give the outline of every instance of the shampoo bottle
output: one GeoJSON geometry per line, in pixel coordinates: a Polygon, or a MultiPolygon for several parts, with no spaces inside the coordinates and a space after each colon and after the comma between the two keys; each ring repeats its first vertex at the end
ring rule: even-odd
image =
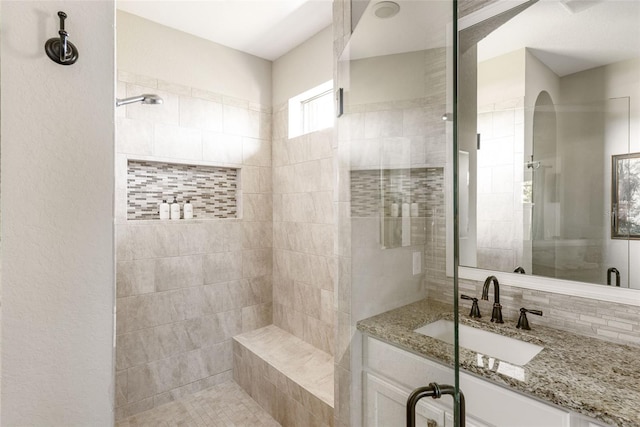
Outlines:
{"type": "Polygon", "coordinates": [[[395,200],[391,203],[390,212],[391,217],[398,217],[399,215],[399,206],[396,200],[395,200]]]}
{"type": "Polygon", "coordinates": [[[159,206],[159,212],[160,218],[161,220],[165,220],[170,218],[170,209],[169,205],[166,200],[163,200],[161,204],[159,206]]]}
{"type": "Polygon", "coordinates": [[[174,199],[171,204],[170,215],[171,220],[179,220],[180,218],[180,206],[177,201],[176,197],[174,195],[174,199]]]}
{"type": "Polygon", "coordinates": [[[410,210],[411,214],[411,217],[418,217],[419,215],[419,206],[417,202],[413,202],[412,201],[410,210]]]}
{"type": "Polygon", "coordinates": [[[183,211],[184,219],[192,219],[193,217],[193,205],[189,202],[191,201],[187,200],[183,207],[183,211]]]}
{"type": "Polygon", "coordinates": [[[402,216],[405,217],[409,217],[410,215],[410,204],[407,199],[405,199],[402,204],[402,216]]]}

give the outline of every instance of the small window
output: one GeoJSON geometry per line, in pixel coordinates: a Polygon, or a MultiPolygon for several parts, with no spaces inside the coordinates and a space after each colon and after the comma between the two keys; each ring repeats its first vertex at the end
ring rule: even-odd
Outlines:
{"type": "Polygon", "coordinates": [[[289,100],[289,138],[293,138],[305,134],[331,127],[333,126],[334,114],[333,91],[333,81],[329,81],[294,97],[289,100]]]}

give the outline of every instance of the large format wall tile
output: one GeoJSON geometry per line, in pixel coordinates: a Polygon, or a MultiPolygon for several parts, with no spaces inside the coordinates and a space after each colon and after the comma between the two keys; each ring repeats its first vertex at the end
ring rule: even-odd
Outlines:
{"type": "Polygon", "coordinates": [[[204,257],[204,281],[208,284],[218,283],[242,278],[242,257],[235,253],[231,252],[221,252],[219,253],[209,254],[204,257]]]}
{"type": "Polygon", "coordinates": [[[332,308],[332,294],[335,278],[333,258],[335,240],[334,235],[333,190],[334,163],[332,146],[333,134],[332,129],[316,132],[290,139],[286,138],[287,121],[286,106],[274,114],[273,166],[273,298],[276,303],[273,307],[274,324],[303,340],[329,353],[333,354],[333,316],[328,313],[332,308]]]}
{"type": "Polygon", "coordinates": [[[222,132],[222,117],[223,107],[221,103],[188,96],[181,96],[179,110],[180,114],[179,121],[181,126],[195,128],[205,131],[222,132]]]}

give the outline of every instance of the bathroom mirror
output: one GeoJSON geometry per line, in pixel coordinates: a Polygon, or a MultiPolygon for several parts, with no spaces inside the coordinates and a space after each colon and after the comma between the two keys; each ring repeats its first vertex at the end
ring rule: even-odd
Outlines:
{"type": "Polygon", "coordinates": [[[640,243],[638,234],[639,158],[640,140],[640,1],[605,1],[541,0],[536,2],[497,2],[518,5],[512,10],[468,26],[460,26],[460,50],[461,76],[459,105],[460,147],[465,153],[464,164],[468,171],[467,191],[459,194],[459,204],[467,206],[465,236],[460,236],[460,265],[499,272],[512,272],[519,268],[529,275],[606,285],[612,271],[617,271],[620,287],[640,289],[640,263],[629,261],[640,259],[640,243]],[[473,72],[464,71],[475,65],[473,72]]]}

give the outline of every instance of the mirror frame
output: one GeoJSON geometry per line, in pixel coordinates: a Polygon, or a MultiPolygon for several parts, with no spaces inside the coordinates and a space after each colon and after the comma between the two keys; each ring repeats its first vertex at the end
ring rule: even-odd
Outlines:
{"type": "MultiPolygon", "coordinates": [[[[496,276],[501,283],[510,286],[564,295],[622,304],[640,307],[640,289],[620,288],[539,276],[534,276],[490,270],[473,267],[468,267],[457,265],[458,278],[482,282],[489,276],[496,276]]],[[[527,2],[529,0],[499,0],[479,10],[458,20],[458,32],[477,24],[485,20],[498,15],[527,2]]],[[[452,245],[452,235],[448,234],[447,253],[452,245]]],[[[451,221],[453,216],[448,216],[451,221]]],[[[448,270],[446,275],[450,275],[448,270]]]]}
{"type": "Polygon", "coordinates": [[[501,284],[522,288],[570,296],[574,296],[584,298],[635,306],[640,306],[640,290],[635,289],[607,286],[566,280],[547,277],[526,275],[515,273],[508,273],[471,267],[458,266],[458,272],[460,279],[472,280],[482,282],[489,276],[496,276],[501,284]]]}

